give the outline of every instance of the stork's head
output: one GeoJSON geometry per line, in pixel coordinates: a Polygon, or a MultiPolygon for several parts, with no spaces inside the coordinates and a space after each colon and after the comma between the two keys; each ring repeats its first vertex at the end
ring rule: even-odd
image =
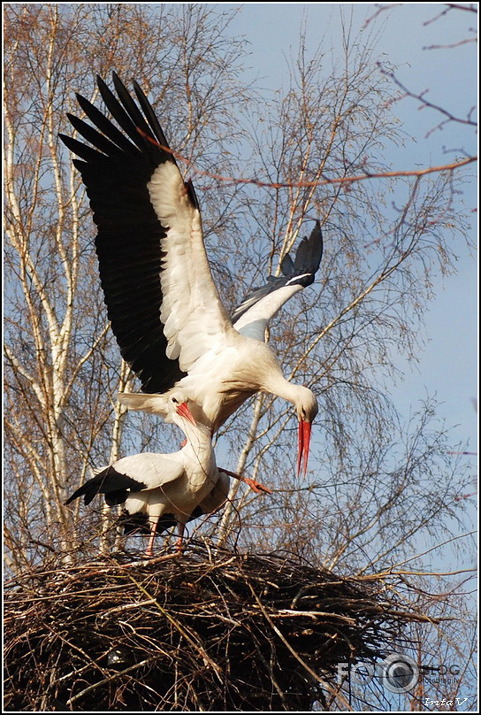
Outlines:
{"type": "Polygon", "coordinates": [[[167,423],[177,422],[179,416],[186,418],[194,424],[197,424],[191,412],[191,404],[185,389],[177,387],[161,394],[156,393],[152,394],[136,393],[118,393],[118,398],[119,402],[132,410],[139,410],[144,411],[161,416],[167,423]]]}
{"type": "Polygon", "coordinates": [[[186,392],[181,388],[175,388],[166,393],[166,406],[168,414],[166,421],[174,422],[182,427],[181,423],[177,419],[186,420],[192,424],[197,426],[197,422],[192,413],[193,403],[188,398],[186,392]]]}
{"type": "Polygon", "coordinates": [[[311,390],[302,386],[297,386],[297,390],[296,409],[299,422],[298,439],[298,455],[297,466],[298,476],[302,473],[305,477],[307,471],[311,433],[311,425],[318,412],[318,406],[316,398],[311,390]]]}

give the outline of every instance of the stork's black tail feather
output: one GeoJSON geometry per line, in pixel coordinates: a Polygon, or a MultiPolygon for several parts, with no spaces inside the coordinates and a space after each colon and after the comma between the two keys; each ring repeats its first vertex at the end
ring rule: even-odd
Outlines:
{"type": "MultiPolygon", "coordinates": [[[[151,535],[151,528],[147,514],[139,513],[130,515],[128,512],[124,511],[118,522],[123,528],[124,535],[130,534],[133,535],[151,535]]],[[[156,529],[156,535],[160,535],[165,531],[175,526],[177,522],[172,514],[162,514],[159,519],[156,529]]],[[[187,521],[188,522],[203,515],[205,511],[198,505],[192,513],[187,521]]]]}

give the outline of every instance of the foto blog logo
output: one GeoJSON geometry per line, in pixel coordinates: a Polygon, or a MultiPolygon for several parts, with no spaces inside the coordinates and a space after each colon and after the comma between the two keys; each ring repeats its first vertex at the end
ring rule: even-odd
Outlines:
{"type": "Polygon", "coordinates": [[[365,685],[375,679],[382,684],[385,690],[397,694],[409,692],[417,685],[419,678],[419,669],[417,664],[410,656],[395,653],[388,656],[380,663],[360,662],[355,664],[343,663],[338,663],[338,684],[348,680],[352,683],[361,683],[365,685]]]}

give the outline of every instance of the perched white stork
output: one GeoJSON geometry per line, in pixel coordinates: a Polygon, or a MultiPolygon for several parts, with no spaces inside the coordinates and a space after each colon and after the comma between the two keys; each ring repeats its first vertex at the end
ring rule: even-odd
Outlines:
{"type": "MultiPolygon", "coordinates": [[[[172,390],[163,400],[163,406],[158,409],[166,421],[175,423],[183,430],[187,438],[185,446],[179,451],[171,454],[142,453],[122,458],[102,470],[76,490],[66,501],[66,506],[82,495],[87,506],[97,494],[104,494],[106,503],[110,506],[122,504],[129,517],[125,522],[125,532],[129,533],[138,528],[143,533],[147,526],[150,537],[146,554],[152,557],[155,534],[177,523],[178,535],[177,549],[181,550],[185,524],[191,519],[219,508],[227,497],[229,489],[229,475],[238,477],[217,468],[209,428],[196,422],[182,390],[172,390]]],[[[253,480],[242,478],[254,491],[270,493],[270,490],[253,480]]]]}
{"type": "Polygon", "coordinates": [[[270,347],[264,343],[264,328],[268,320],[291,295],[313,280],[322,255],[322,241],[318,222],[314,231],[316,250],[305,252],[311,263],[302,276],[291,277],[249,305],[234,327],[220,299],[213,281],[204,246],[200,208],[192,183],[184,180],[153,110],[141,88],[133,82],[140,109],[115,72],[113,78],[118,99],[99,76],[97,80],[101,96],[121,130],[84,97],[76,95],[80,106],[95,127],[72,115],[68,116],[74,128],[92,147],[64,134],[59,137],[80,159],[74,160],[86,187],[98,232],[95,240],[101,281],[112,329],[124,358],[141,381],[143,395],[124,399],[130,407],[157,413],[157,395],[181,386],[190,399],[202,407],[204,423],[214,431],[248,398],[260,390],[287,399],[295,406],[300,425],[298,464],[307,469],[311,424],[318,411],[316,398],[309,388],[292,384],[284,378],[279,363],[270,347]]]}

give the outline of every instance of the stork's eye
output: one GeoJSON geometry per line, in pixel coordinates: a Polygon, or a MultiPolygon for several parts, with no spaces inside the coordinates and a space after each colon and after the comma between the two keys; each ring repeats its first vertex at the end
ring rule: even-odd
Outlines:
{"type": "Polygon", "coordinates": [[[178,404],[178,401],[176,397],[172,397],[171,399],[174,404],[178,404]]]}

